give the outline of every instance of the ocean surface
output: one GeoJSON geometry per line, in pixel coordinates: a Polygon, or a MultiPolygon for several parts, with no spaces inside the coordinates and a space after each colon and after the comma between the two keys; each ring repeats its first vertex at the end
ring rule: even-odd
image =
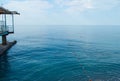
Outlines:
{"type": "Polygon", "coordinates": [[[25,25],[27,26],[20,25],[22,26],[16,26],[15,29],[15,34],[13,35],[9,35],[8,38],[9,41],[16,40],[18,41],[16,45],[11,48],[7,53],[0,57],[0,81],[120,81],[120,26],[67,26],[57,25],[51,26],[47,26],[31,25],[33,26],[25,25]]]}

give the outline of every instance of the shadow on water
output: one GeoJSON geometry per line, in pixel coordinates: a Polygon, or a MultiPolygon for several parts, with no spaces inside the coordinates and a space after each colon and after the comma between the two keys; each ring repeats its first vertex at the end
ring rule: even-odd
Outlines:
{"type": "Polygon", "coordinates": [[[6,78],[9,71],[10,71],[10,67],[8,59],[7,52],[5,53],[4,54],[0,56],[0,81],[3,81],[1,80],[5,79],[5,76],[6,78]]]}

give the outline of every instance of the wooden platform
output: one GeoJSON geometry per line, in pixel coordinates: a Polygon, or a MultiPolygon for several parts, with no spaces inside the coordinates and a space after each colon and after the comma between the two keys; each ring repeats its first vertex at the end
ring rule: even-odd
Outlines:
{"type": "Polygon", "coordinates": [[[0,55],[4,54],[4,53],[10,49],[11,47],[17,43],[17,41],[12,41],[14,42],[8,42],[7,45],[1,45],[0,43],[0,55]]]}

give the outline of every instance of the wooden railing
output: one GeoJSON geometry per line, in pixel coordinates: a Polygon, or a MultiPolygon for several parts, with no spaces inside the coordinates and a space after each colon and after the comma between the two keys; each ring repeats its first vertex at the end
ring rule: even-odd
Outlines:
{"type": "Polygon", "coordinates": [[[0,35],[9,34],[10,33],[14,33],[14,27],[11,25],[5,25],[5,21],[0,21],[0,35]]]}
{"type": "Polygon", "coordinates": [[[14,29],[12,25],[8,25],[5,27],[4,25],[0,25],[0,35],[4,35],[14,33],[14,29]]]}
{"type": "Polygon", "coordinates": [[[7,31],[10,33],[14,33],[14,27],[11,25],[7,25],[7,31]]]}

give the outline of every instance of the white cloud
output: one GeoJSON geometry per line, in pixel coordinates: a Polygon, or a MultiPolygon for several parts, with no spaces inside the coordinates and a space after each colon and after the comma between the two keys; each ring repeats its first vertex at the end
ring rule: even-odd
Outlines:
{"type": "Polygon", "coordinates": [[[81,12],[88,9],[93,9],[94,8],[92,4],[92,1],[90,0],[56,0],[55,2],[62,7],[65,7],[65,11],[70,13],[71,12],[81,12]]]}
{"type": "Polygon", "coordinates": [[[3,6],[10,8],[8,9],[18,9],[23,12],[28,12],[28,11],[33,13],[33,11],[36,12],[43,12],[47,9],[51,8],[53,6],[49,3],[47,2],[49,1],[41,0],[32,0],[18,1],[13,0],[11,1],[7,4],[3,6]]]}
{"type": "Polygon", "coordinates": [[[82,12],[88,10],[92,10],[90,9],[95,10],[104,10],[108,9],[106,10],[111,9],[119,5],[120,4],[120,0],[55,0],[56,4],[57,4],[61,7],[64,8],[65,11],[71,13],[72,12],[76,13],[74,12],[82,12]]]}
{"type": "Polygon", "coordinates": [[[42,0],[29,0],[21,1],[11,0],[11,1],[4,5],[4,7],[9,9],[10,10],[15,10],[21,13],[20,17],[18,18],[20,19],[16,18],[17,20],[17,22],[18,20],[20,24],[24,24],[24,23],[29,24],[34,22],[35,24],[39,22],[36,21],[42,21],[42,18],[44,21],[45,16],[48,11],[48,9],[52,8],[52,6],[48,1],[42,0]],[[21,21],[22,23],[20,23],[21,21]],[[23,21],[25,22],[22,22],[23,21]]]}
{"type": "Polygon", "coordinates": [[[96,9],[104,10],[108,9],[107,10],[111,9],[120,5],[120,0],[92,0],[94,5],[96,9]]]}
{"type": "MultiPolygon", "coordinates": [[[[102,14],[102,10],[106,10],[104,11],[110,10],[117,7],[117,9],[120,3],[120,0],[9,0],[9,2],[3,6],[11,10],[15,10],[21,13],[21,15],[17,17],[16,18],[16,24],[73,24],[71,23],[79,24],[79,22],[91,24],[88,22],[93,22],[93,23],[95,22],[90,20],[93,18],[89,17],[90,16],[96,14],[97,11],[100,11],[102,14]],[[95,11],[95,13],[93,12],[88,13],[90,12],[88,11],[95,11]]],[[[94,17],[98,19],[99,17],[94,17]]]]}
{"type": "Polygon", "coordinates": [[[8,4],[4,5],[6,7],[10,9],[12,9],[19,10],[22,14],[25,13],[28,15],[32,13],[33,14],[47,14],[45,13],[51,11],[48,9],[53,9],[52,12],[52,13],[56,12],[53,10],[57,7],[58,9],[56,10],[61,10],[61,14],[63,12],[74,13],[79,12],[77,13],[81,12],[80,13],[85,11],[94,10],[101,10],[110,9],[119,5],[120,4],[120,0],[55,0],[51,1],[47,0],[25,0],[21,1],[17,0],[10,0],[10,2],[8,4]],[[49,3],[50,2],[52,3],[49,3]]]}

